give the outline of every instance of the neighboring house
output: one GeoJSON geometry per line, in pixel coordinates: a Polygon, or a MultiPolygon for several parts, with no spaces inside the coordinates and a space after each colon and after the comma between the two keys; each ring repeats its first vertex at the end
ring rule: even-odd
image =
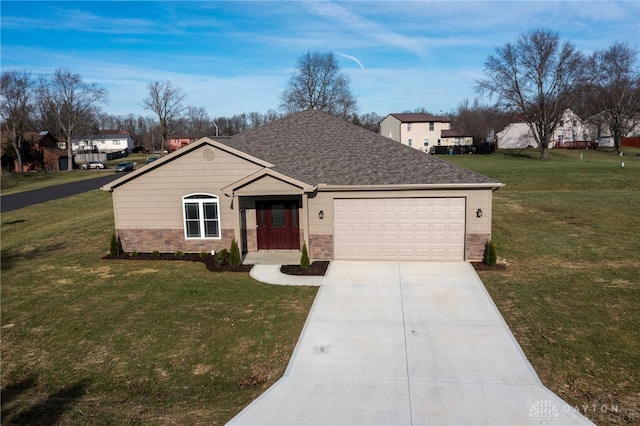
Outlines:
{"type": "Polygon", "coordinates": [[[538,144],[533,135],[527,123],[523,122],[517,122],[509,124],[501,131],[496,134],[496,149],[514,149],[537,148],[538,144]]]}
{"type": "Polygon", "coordinates": [[[495,180],[433,156],[426,155],[318,110],[306,110],[220,141],[203,138],[105,185],[102,189],[112,192],[116,232],[125,251],[152,252],[208,252],[230,247],[233,237],[237,240],[243,253],[264,250],[300,250],[305,243],[314,260],[345,259],[480,260],[491,234],[493,190],[504,185],[495,180]]]}
{"type": "Polygon", "coordinates": [[[67,170],[68,166],[68,153],[66,150],[62,150],[58,148],[59,141],[48,131],[44,131],[39,134],[40,138],[34,145],[36,150],[41,153],[45,170],[67,170]]]}
{"type": "MultiPolygon", "coordinates": [[[[549,148],[560,147],[566,144],[571,146],[571,142],[586,141],[590,140],[588,127],[584,125],[580,117],[568,108],[564,113],[562,118],[558,126],[555,130],[550,141],[549,148]]],[[[508,124],[501,132],[496,133],[497,145],[497,149],[514,149],[537,148],[538,144],[531,130],[526,122],[522,121],[508,124]]]]}
{"type": "Polygon", "coordinates": [[[174,135],[168,137],[169,152],[172,152],[181,148],[187,145],[196,141],[199,137],[191,136],[178,135],[174,135]]]}
{"type": "MultiPolygon", "coordinates": [[[[23,171],[52,170],[66,170],[68,162],[68,154],[64,151],[57,148],[59,143],[54,135],[47,131],[29,132],[24,135],[23,140],[23,171]]],[[[11,159],[3,154],[2,163],[3,170],[19,171],[17,159],[11,159]]],[[[7,135],[5,131],[2,135],[3,153],[10,143],[6,138],[7,135]]]]}
{"type": "Polygon", "coordinates": [[[463,130],[457,129],[451,129],[447,130],[441,130],[441,142],[443,146],[473,146],[473,135],[463,130]]]}
{"type": "Polygon", "coordinates": [[[380,135],[384,136],[408,146],[428,152],[431,147],[436,146],[446,146],[442,132],[450,130],[451,121],[445,117],[436,116],[426,113],[394,113],[386,116],[380,123],[380,135]]]}
{"type": "MultiPolygon", "coordinates": [[[[614,147],[614,141],[609,128],[609,122],[604,112],[601,112],[589,118],[585,123],[592,141],[597,141],[600,147],[614,147]]],[[[635,125],[627,135],[627,138],[635,138],[640,137],[640,120],[636,116],[635,125]]]]}
{"type": "Polygon", "coordinates": [[[78,150],[86,151],[84,150],[103,152],[112,152],[128,150],[128,152],[132,152],[133,148],[133,139],[128,131],[124,130],[102,130],[97,134],[75,136],[72,140],[72,149],[74,152],[78,150]]]}

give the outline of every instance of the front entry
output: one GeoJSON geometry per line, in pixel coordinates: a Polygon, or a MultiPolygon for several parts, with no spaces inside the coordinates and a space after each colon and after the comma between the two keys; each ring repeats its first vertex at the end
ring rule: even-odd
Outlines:
{"type": "Polygon", "coordinates": [[[256,204],[257,241],[258,245],[258,250],[300,250],[300,245],[298,207],[298,201],[258,201],[256,204]]]}

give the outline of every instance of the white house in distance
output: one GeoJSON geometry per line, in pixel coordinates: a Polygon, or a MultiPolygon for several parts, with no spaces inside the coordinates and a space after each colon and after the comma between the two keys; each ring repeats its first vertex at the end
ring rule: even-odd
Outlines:
{"type": "MultiPolygon", "coordinates": [[[[558,147],[575,142],[583,142],[590,141],[589,130],[588,126],[584,124],[578,115],[574,113],[571,109],[567,109],[564,113],[560,123],[554,132],[549,145],[550,148],[558,147]]],[[[497,149],[514,149],[537,148],[538,144],[533,136],[531,130],[526,122],[521,121],[508,124],[501,132],[497,132],[497,149]]]]}
{"type": "Polygon", "coordinates": [[[101,152],[112,152],[123,151],[127,148],[130,153],[133,148],[133,140],[129,132],[125,130],[101,130],[96,134],[75,136],[72,140],[72,151],[83,150],[91,150],[101,152]]]}
{"type": "MultiPolygon", "coordinates": [[[[597,141],[600,147],[613,147],[614,143],[609,126],[610,126],[607,116],[603,111],[586,120],[585,125],[588,127],[592,140],[597,141]]],[[[640,116],[636,115],[635,117],[629,118],[627,122],[631,129],[626,136],[628,138],[636,138],[640,137],[640,116]]]]}
{"type": "Polygon", "coordinates": [[[427,113],[393,113],[386,116],[380,123],[380,135],[384,136],[408,146],[428,152],[430,148],[436,146],[449,146],[472,145],[473,141],[472,137],[462,132],[451,129],[451,120],[445,117],[437,116],[427,113]]]}

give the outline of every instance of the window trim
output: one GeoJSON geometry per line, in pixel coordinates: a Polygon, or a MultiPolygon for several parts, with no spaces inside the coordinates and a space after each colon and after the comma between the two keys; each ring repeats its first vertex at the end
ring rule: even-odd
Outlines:
{"type": "Polygon", "coordinates": [[[181,204],[182,208],[184,235],[185,239],[190,240],[220,240],[222,237],[221,233],[222,229],[221,224],[219,196],[207,193],[193,193],[183,196],[181,204]],[[205,203],[214,203],[216,210],[216,219],[211,221],[217,221],[217,236],[211,237],[204,236],[205,229],[204,206],[205,203]],[[189,236],[188,233],[186,213],[186,209],[185,208],[187,204],[197,204],[198,208],[198,219],[200,236],[189,236]]]}

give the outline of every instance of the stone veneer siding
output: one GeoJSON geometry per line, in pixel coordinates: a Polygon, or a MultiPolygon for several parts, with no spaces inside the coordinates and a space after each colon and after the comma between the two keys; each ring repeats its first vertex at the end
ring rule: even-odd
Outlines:
{"type": "Polygon", "coordinates": [[[247,241],[246,240],[247,247],[245,248],[247,252],[254,252],[258,251],[257,244],[257,230],[255,229],[246,229],[246,233],[247,241]]]}
{"type": "Polygon", "coordinates": [[[333,260],[333,235],[309,235],[309,258],[316,260],[333,260]]]}
{"type": "Polygon", "coordinates": [[[466,234],[465,255],[465,260],[470,261],[482,261],[484,256],[485,248],[486,244],[490,239],[492,235],[485,233],[480,234],[466,234]]]}
{"type": "Polygon", "coordinates": [[[210,252],[212,250],[230,249],[231,241],[235,235],[233,229],[221,229],[222,239],[185,239],[184,233],[184,229],[121,229],[116,231],[121,242],[123,251],[128,252],[134,251],[141,252],[150,252],[157,251],[163,253],[171,253],[177,251],[182,251],[186,253],[210,252]]]}

